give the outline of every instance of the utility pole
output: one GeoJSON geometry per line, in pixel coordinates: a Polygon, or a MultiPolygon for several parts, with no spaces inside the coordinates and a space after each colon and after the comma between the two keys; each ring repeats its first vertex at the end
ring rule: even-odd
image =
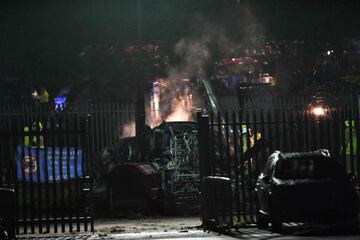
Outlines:
{"type": "Polygon", "coordinates": [[[136,103],[135,115],[136,119],[136,132],[137,154],[137,161],[146,161],[145,157],[146,153],[145,146],[145,100],[144,93],[145,95],[144,89],[145,79],[143,58],[142,53],[142,44],[143,46],[142,39],[142,0],[137,0],[137,16],[138,22],[137,22],[138,58],[138,66],[136,77],[137,84],[136,103]]]}

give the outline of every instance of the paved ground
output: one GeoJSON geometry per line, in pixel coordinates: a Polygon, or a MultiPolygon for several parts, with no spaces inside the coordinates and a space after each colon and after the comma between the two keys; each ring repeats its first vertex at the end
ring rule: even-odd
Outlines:
{"type": "Polygon", "coordinates": [[[198,217],[182,217],[164,218],[153,218],[125,219],[113,220],[115,219],[104,219],[96,222],[95,227],[96,231],[95,234],[78,234],[54,235],[50,234],[46,235],[32,235],[20,236],[19,239],[58,240],[82,239],[85,240],[105,240],[110,239],[133,240],[154,239],[165,240],[169,239],[198,240],[204,239],[215,240],[240,239],[253,239],[257,240],[278,239],[286,240],[295,239],[302,239],[306,240],[313,239],[360,239],[360,230],[353,231],[351,232],[347,230],[335,228],[332,226],[294,224],[284,224],[284,230],[282,234],[273,233],[268,230],[260,230],[255,227],[241,228],[236,231],[232,231],[230,235],[219,234],[214,232],[206,231],[199,229],[200,221],[198,217]]]}
{"type": "Polygon", "coordinates": [[[155,217],[149,218],[150,217],[144,218],[140,217],[136,219],[116,219],[118,220],[110,219],[102,219],[95,221],[95,228],[96,232],[101,233],[135,233],[147,231],[178,231],[194,229],[200,226],[201,224],[200,218],[198,216],[194,217],[193,216],[185,217],[155,217]]]}

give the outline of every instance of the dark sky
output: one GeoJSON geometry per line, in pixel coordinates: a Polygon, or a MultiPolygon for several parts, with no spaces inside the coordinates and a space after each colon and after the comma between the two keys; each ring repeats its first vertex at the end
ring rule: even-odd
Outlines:
{"type": "MultiPolygon", "coordinates": [[[[15,76],[22,79],[36,79],[43,78],[42,71],[52,72],[55,79],[59,77],[66,78],[74,74],[73,66],[77,64],[77,56],[87,44],[99,44],[113,45],[121,49],[128,44],[136,43],[138,19],[137,10],[137,0],[33,0],[29,1],[9,0],[2,0],[0,4],[0,77],[9,76],[15,76]]],[[[169,0],[142,0],[142,13],[143,41],[157,43],[167,51],[171,51],[175,43],[185,36],[192,34],[191,30],[198,16],[205,18],[210,22],[224,28],[230,37],[234,39],[241,39],[244,34],[244,30],[250,24],[255,24],[260,27],[261,31],[274,38],[283,39],[335,40],[358,35],[360,31],[360,1],[305,0],[169,0]]]]}
{"type": "MultiPolygon", "coordinates": [[[[348,35],[355,31],[359,31],[358,26],[359,22],[360,1],[341,1],[273,0],[253,1],[235,0],[142,0],[143,18],[143,33],[145,40],[162,42],[164,44],[172,44],[186,34],[190,23],[196,15],[203,15],[211,21],[221,24],[230,30],[238,31],[241,26],[240,22],[249,20],[244,18],[244,9],[249,8],[258,23],[262,23],[268,32],[280,38],[305,38],[318,37],[331,38],[335,34],[348,35]]],[[[80,0],[68,1],[40,0],[24,1],[8,0],[1,3],[0,13],[1,47],[33,47],[34,51],[52,44],[61,48],[72,47],[80,47],[89,42],[112,42],[121,43],[132,42],[136,39],[137,29],[137,0],[80,0]]]]}

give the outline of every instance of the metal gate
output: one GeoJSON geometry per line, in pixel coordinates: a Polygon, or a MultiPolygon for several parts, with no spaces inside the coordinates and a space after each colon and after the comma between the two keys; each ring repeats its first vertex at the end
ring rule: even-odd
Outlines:
{"type": "Polygon", "coordinates": [[[309,151],[323,148],[328,149],[333,157],[342,163],[347,170],[358,176],[360,172],[359,155],[360,144],[359,113],[357,106],[349,104],[334,107],[321,116],[314,115],[308,108],[266,109],[258,109],[241,112],[221,113],[197,114],[199,145],[199,156],[201,175],[202,217],[203,225],[209,227],[220,226],[233,227],[256,223],[257,209],[257,197],[254,190],[257,177],[268,156],[277,149],[284,152],[301,151],[309,151]]]}
{"type": "Polygon", "coordinates": [[[94,231],[92,204],[91,199],[93,184],[93,170],[88,151],[89,139],[87,135],[88,116],[77,113],[38,112],[31,108],[23,108],[21,112],[9,108],[2,111],[0,115],[0,186],[15,189],[15,208],[16,234],[94,231]]]}

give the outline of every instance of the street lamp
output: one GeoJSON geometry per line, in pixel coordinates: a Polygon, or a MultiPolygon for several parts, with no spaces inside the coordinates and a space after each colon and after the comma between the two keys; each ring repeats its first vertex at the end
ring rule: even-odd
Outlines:
{"type": "Polygon", "coordinates": [[[322,102],[316,102],[314,103],[310,103],[308,107],[308,110],[311,115],[316,119],[320,119],[326,117],[330,114],[330,109],[328,105],[326,103],[322,102]]]}

